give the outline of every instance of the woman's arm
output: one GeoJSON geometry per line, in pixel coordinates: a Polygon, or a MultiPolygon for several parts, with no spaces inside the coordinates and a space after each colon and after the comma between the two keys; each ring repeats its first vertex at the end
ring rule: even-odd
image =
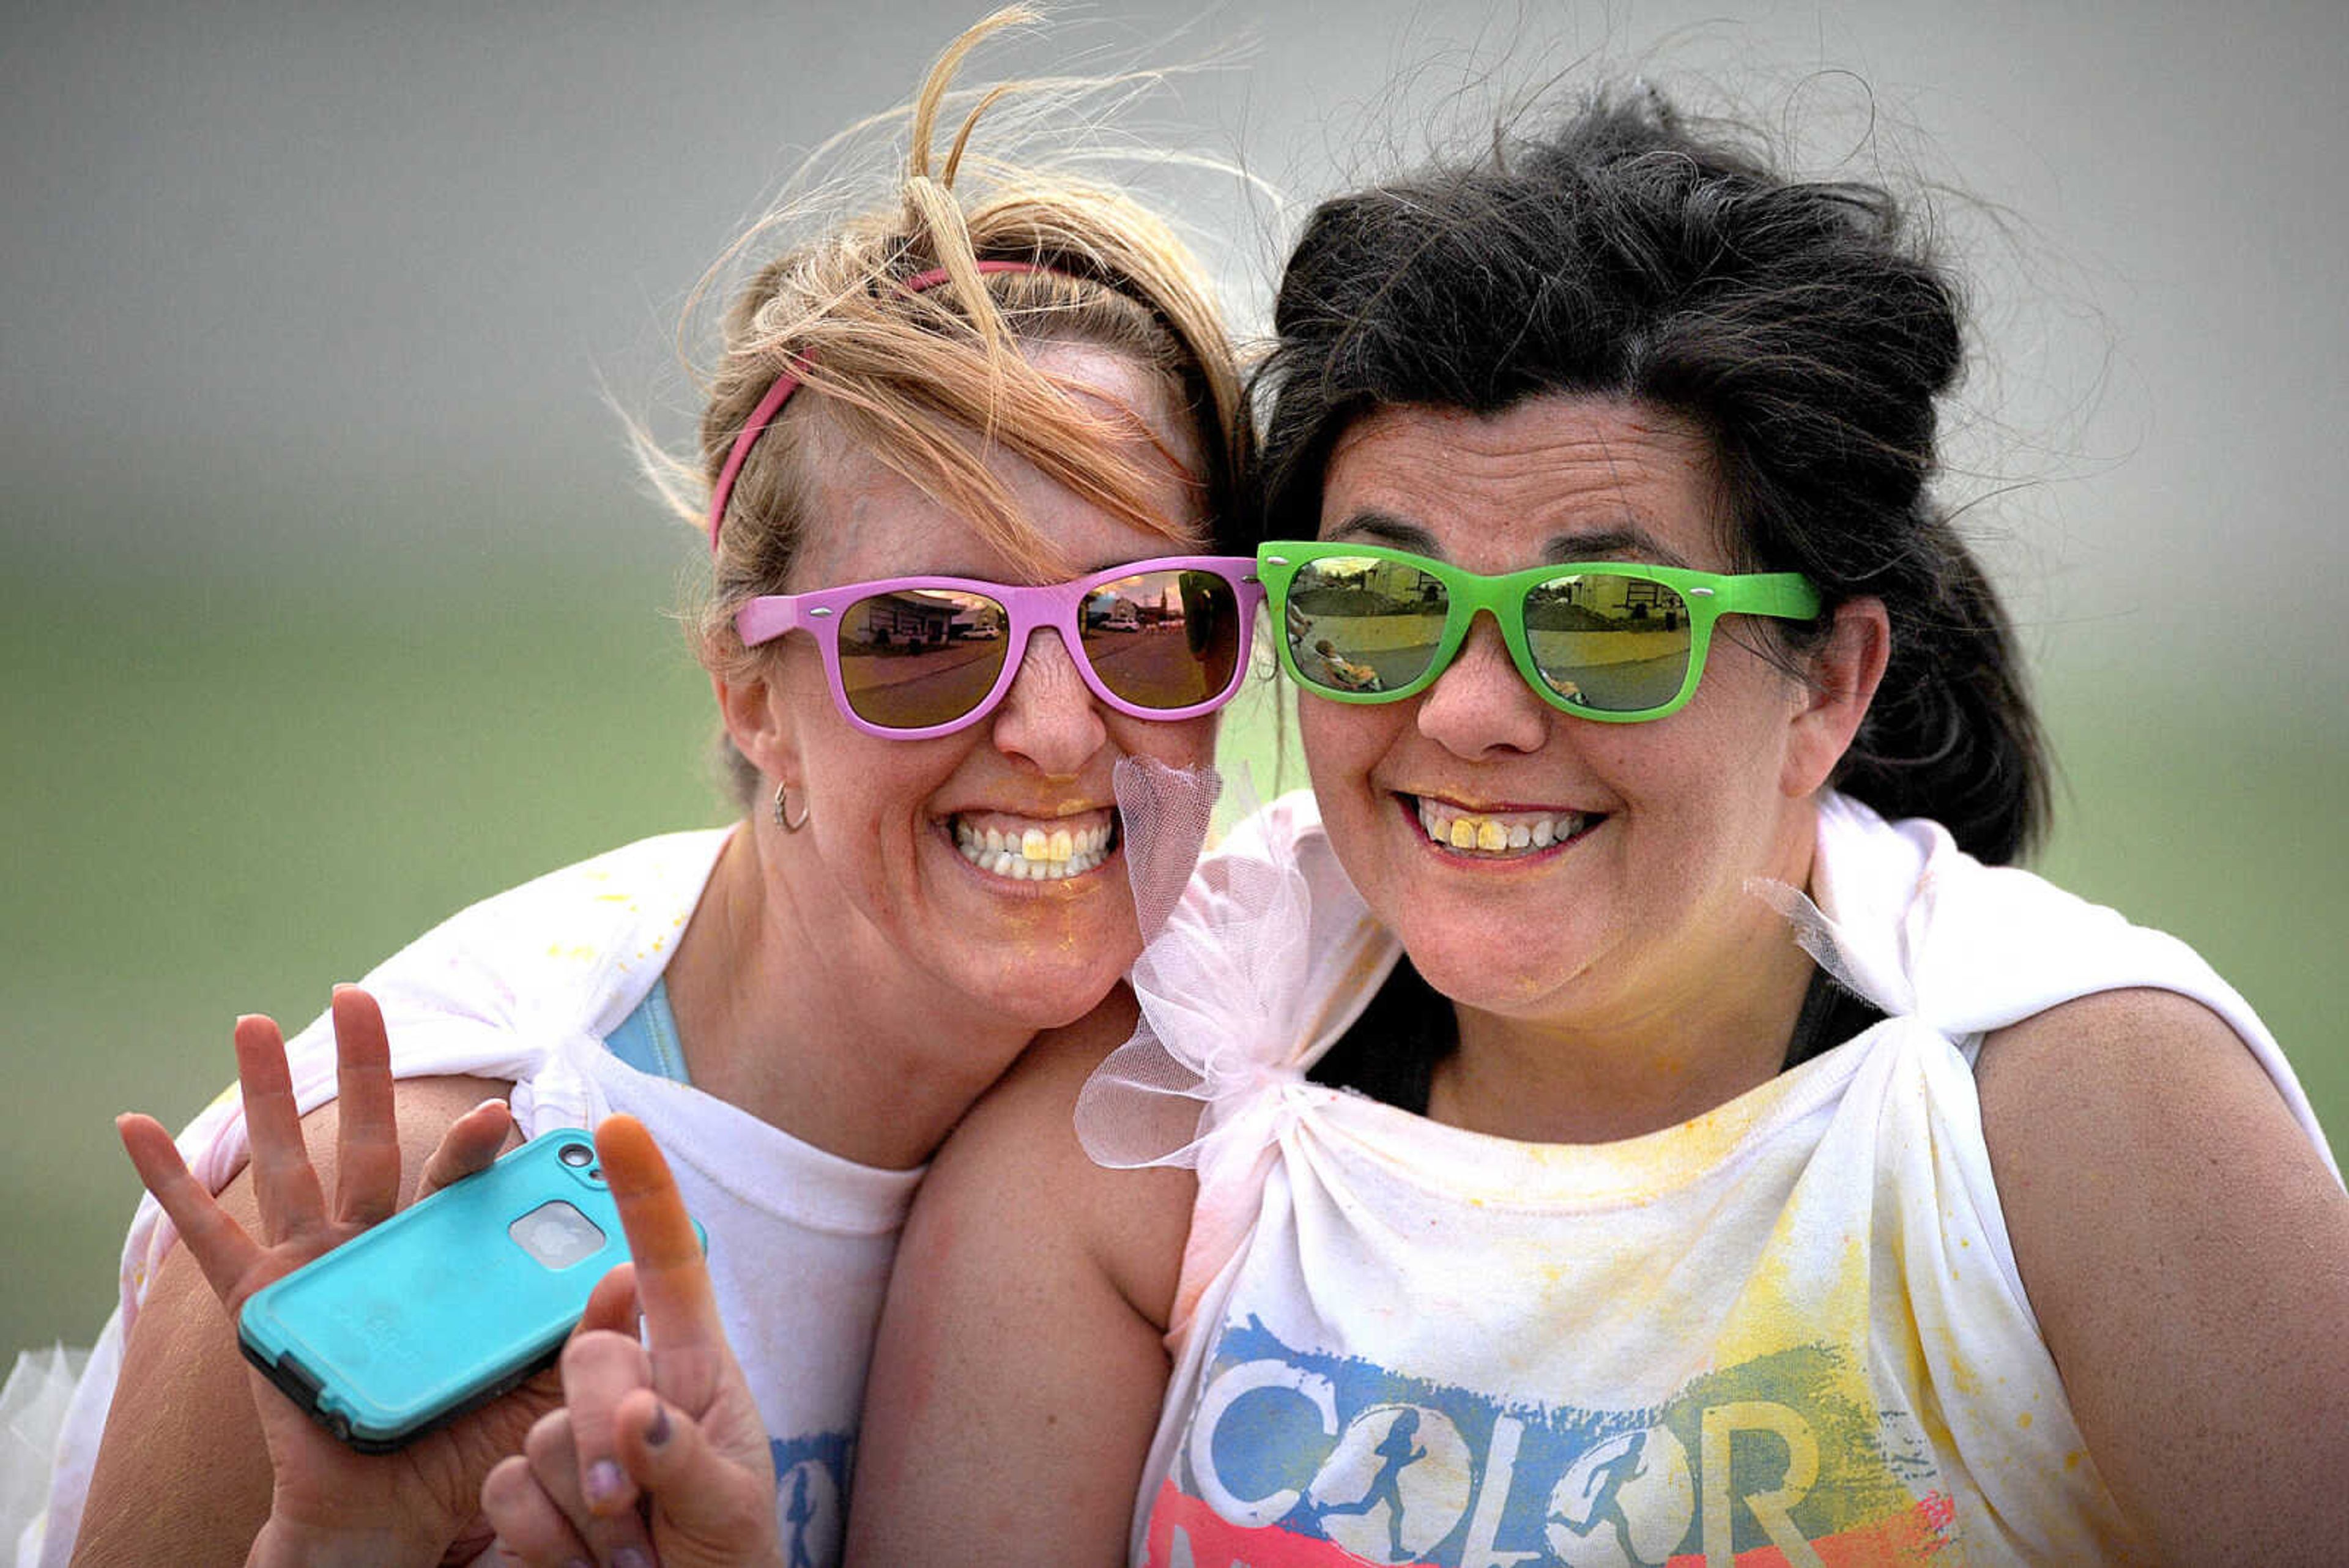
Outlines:
{"type": "Polygon", "coordinates": [[[2261,1067],[2223,1021],[2176,992],[2128,990],[2080,998],[1991,1036],[1977,1069],[1985,1136],[2016,1260],[2090,1451],[2118,1501],[2169,1563],[2335,1563],[2349,1534],[2349,1202],[2261,1067]]]}
{"type": "Polygon", "coordinates": [[[248,1369],[237,1346],[233,1313],[255,1288],[494,1156],[512,1126],[502,1106],[481,1105],[507,1086],[470,1077],[392,1081],[380,1016],[365,993],[346,988],[334,1001],[341,1068],[338,1100],[297,1119],[277,1029],[265,1018],[240,1020],[236,1044],[254,1158],[215,1203],[181,1164],[168,1133],[149,1117],[123,1117],[124,1144],[182,1234],[160,1270],[129,1341],[73,1559],[78,1564],[244,1563],[266,1522],[282,1561],[432,1562],[472,1517],[471,1490],[501,1453],[518,1444],[529,1417],[514,1411],[510,1442],[493,1419],[460,1422],[395,1456],[370,1459],[342,1448],[248,1369]]]}
{"type": "Polygon", "coordinates": [[[1092,1067],[1131,1031],[1133,1004],[1123,989],[1083,1023],[1038,1042],[955,1131],[925,1180],[900,1244],[867,1390],[851,1501],[848,1563],[1123,1563],[1138,1483],[1170,1372],[1162,1337],[1175,1288],[1195,1185],[1188,1170],[1109,1171],[1090,1163],[1072,1129],[1076,1096],[1092,1067]]]}

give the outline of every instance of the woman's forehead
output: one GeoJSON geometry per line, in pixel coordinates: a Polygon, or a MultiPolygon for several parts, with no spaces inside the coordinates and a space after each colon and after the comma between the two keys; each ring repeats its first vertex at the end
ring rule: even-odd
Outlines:
{"type": "Polygon", "coordinates": [[[1081,340],[1046,339],[1024,344],[1022,353],[1032,366],[1054,379],[1085,410],[1116,425],[1132,426],[1136,441],[1164,448],[1190,472],[1201,471],[1200,432],[1174,376],[1133,354],[1081,340]]]}
{"type": "Polygon", "coordinates": [[[1559,395],[1528,399],[1494,415],[1418,405],[1381,407],[1353,422],[1334,443],[1325,476],[1320,531],[1324,537],[1417,531],[1446,555],[1482,543],[1518,562],[1578,552],[1573,542],[1596,535],[1652,545],[1669,558],[1708,565],[1721,554],[1719,486],[1712,445],[1693,421],[1651,405],[1606,397],[1559,395]]]}
{"type": "MultiPolygon", "coordinates": [[[[816,494],[790,576],[797,589],[901,575],[955,575],[1017,582],[1033,574],[1007,558],[970,519],[869,448],[842,437],[835,428],[833,437],[807,448],[816,494]]],[[[1205,537],[1204,492],[1195,472],[1199,444],[1180,418],[1178,392],[1165,376],[1123,354],[1082,344],[1047,343],[1028,348],[1030,361],[1061,381],[1082,406],[1112,426],[1131,426],[1123,454],[1144,474],[1164,514],[1187,534],[1205,537]]],[[[1006,447],[988,448],[978,432],[957,431],[1007,489],[1021,518],[1072,572],[1148,556],[1186,552],[1190,545],[1129,523],[1061,485],[1006,447]]]]}

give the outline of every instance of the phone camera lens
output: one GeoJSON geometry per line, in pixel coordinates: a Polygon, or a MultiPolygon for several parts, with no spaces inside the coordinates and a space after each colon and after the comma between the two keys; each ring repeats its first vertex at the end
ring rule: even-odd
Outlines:
{"type": "Polygon", "coordinates": [[[560,1152],[558,1157],[562,1164],[576,1168],[590,1164],[594,1157],[593,1150],[584,1144],[571,1144],[565,1146],[560,1152]]]}

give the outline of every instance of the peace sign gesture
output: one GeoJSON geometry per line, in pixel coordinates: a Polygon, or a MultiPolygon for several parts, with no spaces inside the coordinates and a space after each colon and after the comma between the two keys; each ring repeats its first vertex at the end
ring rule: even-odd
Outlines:
{"type": "MultiPolygon", "coordinates": [[[[273,1020],[255,1014],[238,1019],[233,1034],[250,1150],[249,1179],[259,1230],[252,1233],[186,1167],[170,1133],[152,1117],[132,1113],[117,1119],[118,1133],[143,1183],[161,1206],[232,1323],[252,1293],[387,1219],[399,1207],[401,1153],[388,1043],[379,1008],[365,991],[343,986],[332,998],[338,1073],[332,1202],[305,1143],[281,1033],[273,1020]]],[[[556,1401],[554,1379],[546,1376],[388,1454],[364,1456],[339,1443],[254,1369],[245,1376],[272,1469],[271,1512],[252,1547],[254,1562],[433,1563],[476,1521],[481,1480],[500,1458],[515,1450],[532,1422],[556,1401]]],[[[419,1197],[490,1165],[514,1128],[505,1103],[492,1099],[453,1118],[423,1168],[419,1197]]],[[[627,1321],[626,1291],[609,1282],[591,1299],[584,1324],[606,1327],[627,1321]]]]}
{"type": "Polygon", "coordinates": [[[631,1283],[643,1310],[644,1339],[610,1331],[581,1333],[566,1346],[561,1363],[565,1404],[533,1425],[522,1455],[497,1465],[482,1489],[482,1504],[506,1552],[527,1563],[660,1564],[664,1568],[781,1563],[769,1438],[722,1329],[702,1251],[664,1159],[641,1122],[615,1115],[596,1128],[597,1153],[627,1236],[632,1260],[606,1279],[631,1283]]]}

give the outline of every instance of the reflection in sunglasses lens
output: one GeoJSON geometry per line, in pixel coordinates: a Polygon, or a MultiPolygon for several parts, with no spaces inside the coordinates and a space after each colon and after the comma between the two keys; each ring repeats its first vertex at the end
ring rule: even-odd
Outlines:
{"type": "Polygon", "coordinates": [[[1102,685],[1126,702],[1154,711],[1177,711],[1213,701],[1230,686],[1237,671],[1241,633],[1237,597],[1230,584],[1212,572],[1172,569],[1141,573],[1101,585],[1088,595],[1080,609],[1081,640],[1085,659],[1102,685]]]}
{"type": "Polygon", "coordinates": [[[1330,691],[1374,692],[1398,690],[1423,676],[1440,644],[1448,611],[1448,594],[1440,579],[1406,564],[1371,556],[1329,556],[1305,563],[1290,581],[1282,630],[1296,668],[1307,680],[1330,691]]]}
{"type": "Polygon", "coordinates": [[[1578,705],[1599,711],[1629,712],[1661,706],[1676,697],[1686,675],[1692,636],[1686,602],[1670,586],[1644,576],[1578,572],[1552,578],[1529,590],[1523,604],[1526,641],[1535,664],[1552,691],[1578,705]]]}
{"type": "Polygon", "coordinates": [[[963,590],[907,588],[874,595],[854,602],[842,615],[838,636],[839,672],[852,709],[867,722],[891,729],[920,729],[948,722],[972,711],[994,686],[1008,650],[1008,616],[1003,607],[986,596],[963,590]]]}

